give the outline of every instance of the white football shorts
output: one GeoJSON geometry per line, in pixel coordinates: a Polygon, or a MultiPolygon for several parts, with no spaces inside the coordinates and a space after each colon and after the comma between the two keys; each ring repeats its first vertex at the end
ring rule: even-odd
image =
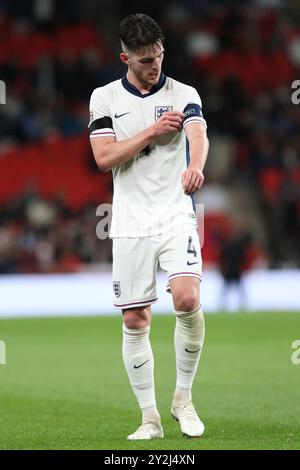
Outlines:
{"type": "MultiPolygon", "coordinates": [[[[143,238],[113,238],[113,281],[114,305],[119,308],[125,309],[150,305],[157,301],[156,284],[156,276],[158,265],[167,272],[169,281],[177,277],[186,276],[198,277],[201,281],[202,273],[202,262],[200,246],[198,234],[195,228],[179,235],[161,234],[156,236],[143,238]]],[[[167,291],[170,292],[169,282],[167,286],[167,291]]]]}

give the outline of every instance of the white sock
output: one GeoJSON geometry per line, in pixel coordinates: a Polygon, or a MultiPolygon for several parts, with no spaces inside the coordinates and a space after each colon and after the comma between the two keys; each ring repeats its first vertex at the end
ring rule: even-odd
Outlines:
{"type": "Polygon", "coordinates": [[[123,346],[122,350],[124,363],[132,389],[136,397],[143,414],[143,423],[151,421],[151,419],[160,420],[159,414],[156,407],[154,384],[154,377],[153,373],[154,369],[154,359],[149,339],[150,325],[141,329],[128,329],[123,323],[123,346]]]}
{"type": "Polygon", "coordinates": [[[204,340],[205,330],[204,319],[202,309],[198,308],[197,310],[189,313],[181,312],[176,312],[176,325],[175,329],[174,340],[176,359],[176,370],[177,374],[176,385],[176,389],[174,395],[174,400],[177,402],[185,402],[191,399],[191,389],[198,366],[199,361],[204,340]]]}
{"type": "Polygon", "coordinates": [[[150,422],[161,422],[161,419],[158,411],[155,405],[154,407],[144,408],[140,411],[142,411],[142,424],[146,424],[150,422]]]}

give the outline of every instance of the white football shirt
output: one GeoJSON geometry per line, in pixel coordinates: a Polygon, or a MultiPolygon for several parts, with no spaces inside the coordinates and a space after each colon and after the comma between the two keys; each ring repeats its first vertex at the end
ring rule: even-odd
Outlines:
{"type": "MultiPolygon", "coordinates": [[[[187,167],[189,160],[189,149],[184,130],[180,132],[170,133],[159,137],[149,146],[125,163],[112,169],[114,186],[112,218],[110,238],[127,237],[147,237],[169,232],[176,235],[196,226],[195,210],[193,197],[184,194],[180,177],[187,167]]],[[[183,128],[192,122],[198,122],[207,127],[203,117],[201,99],[194,88],[161,74],[158,84],[154,86],[148,94],[143,95],[125,77],[93,90],[90,102],[90,121],[89,126],[91,139],[112,136],[118,141],[129,139],[153,124],[165,111],[179,111],[185,113],[183,128]]]]}

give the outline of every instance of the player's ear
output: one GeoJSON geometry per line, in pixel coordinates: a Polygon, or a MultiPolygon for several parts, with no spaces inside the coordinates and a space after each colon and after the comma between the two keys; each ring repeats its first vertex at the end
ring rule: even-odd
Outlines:
{"type": "Polygon", "coordinates": [[[127,65],[128,65],[128,61],[129,57],[127,53],[121,52],[120,54],[120,58],[123,63],[127,65]]]}

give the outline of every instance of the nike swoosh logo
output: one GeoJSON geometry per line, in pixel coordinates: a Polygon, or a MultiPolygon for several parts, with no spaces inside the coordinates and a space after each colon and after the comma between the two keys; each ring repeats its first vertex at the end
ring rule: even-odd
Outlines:
{"type": "Polygon", "coordinates": [[[187,265],[191,265],[198,264],[198,262],[193,262],[187,261],[187,265]]]}
{"type": "Polygon", "coordinates": [[[118,114],[115,113],[114,118],[118,119],[119,118],[130,113],[131,112],[124,112],[126,113],[118,114]]]}
{"type": "Polygon", "coordinates": [[[137,366],[135,365],[134,364],[134,369],[137,369],[141,367],[145,364],[151,360],[149,359],[147,360],[141,364],[137,366]]]}
{"type": "Polygon", "coordinates": [[[196,353],[200,351],[201,349],[201,348],[195,351],[191,351],[186,348],[185,347],[185,351],[189,353],[196,353]]]}

